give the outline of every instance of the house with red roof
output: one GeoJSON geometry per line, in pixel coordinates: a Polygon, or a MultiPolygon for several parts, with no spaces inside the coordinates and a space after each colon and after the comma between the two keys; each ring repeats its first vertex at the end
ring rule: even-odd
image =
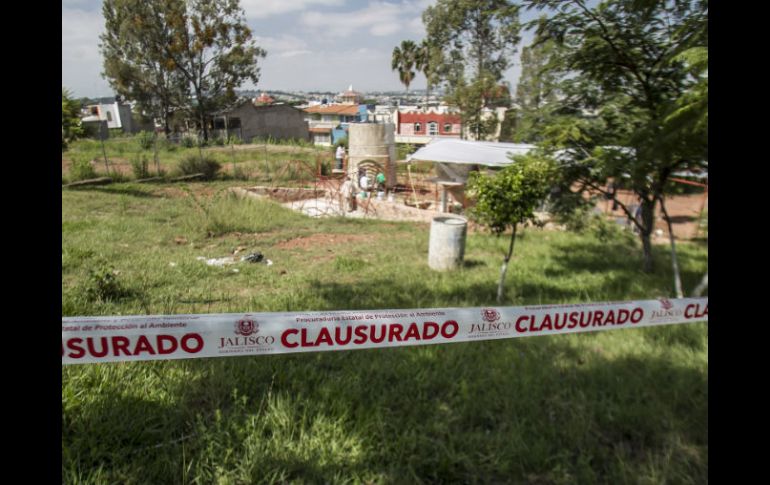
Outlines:
{"type": "Polygon", "coordinates": [[[405,143],[428,143],[432,138],[441,137],[461,138],[462,130],[461,118],[459,114],[443,112],[427,111],[429,112],[397,112],[396,133],[397,141],[405,143]]]}

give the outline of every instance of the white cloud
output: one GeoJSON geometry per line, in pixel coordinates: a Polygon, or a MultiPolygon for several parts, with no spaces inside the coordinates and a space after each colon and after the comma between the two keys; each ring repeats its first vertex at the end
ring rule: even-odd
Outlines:
{"type": "Polygon", "coordinates": [[[254,39],[257,45],[268,51],[268,55],[294,50],[303,50],[307,48],[307,42],[304,40],[296,36],[284,34],[278,37],[258,36],[254,36],[254,39]]]}
{"type": "Polygon", "coordinates": [[[244,10],[247,18],[253,19],[262,18],[304,10],[312,6],[321,6],[325,7],[334,6],[339,6],[345,3],[345,0],[241,0],[241,6],[244,10]]]}
{"type": "Polygon", "coordinates": [[[363,31],[373,36],[387,36],[404,30],[405,26],[411,31],[415,31],[414,24],[414,18],[419,16],[424,8],[424,2],[410,2],[406,1],[398,3],[383,1],[372,1],[364,8],[353,11],[338,13],[306,12],[300,16],[300,23],[326,37],[347,37],[363,31]]]}
{"type": "Polygon", "coordinates": [[[107,95],[112,92],[107,82],[101,77],[102,59],[98,49],[99,36],[104,30],[104,21],[100,11],[88,12],[71,8],[62,8],[62,85],[72,89],[76,95],[107,95]]]}
{"type": "Polygon", "coordinates": [[[313,52],[309,50],[292,50],[290,51],[285,51],[278,54],[277,53],[277,57],[286,58],[312,54],[313,52]]]}

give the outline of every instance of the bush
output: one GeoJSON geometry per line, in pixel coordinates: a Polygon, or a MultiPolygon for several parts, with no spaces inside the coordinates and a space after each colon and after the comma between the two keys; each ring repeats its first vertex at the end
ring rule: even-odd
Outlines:
{"type": "Polygon", "coordinates": [[[141,149],[146,150],[150,150],[154,147],[155,137],[154,133],[147,131],[141,131],[136,137],[138,142],[141,149]]]}
{"type": "Polygon", "coordinates": [[[181,139],[181,143],[183,147],[188,148],[192,148],[196,146],[196,142],[195,141],[192,137],[186,136],[181,139]]]}
{"type": "Polygon", "coordinates": [[[591,207],[587,205],[583,205],[575,208],[569,211],[559,212],[555,212],[555,221],[564,225],[567,230],[578,233],[584,233],[591,225],[593,214],[591,207]]]}
{"type": "Polygon", "coordinates": [[[236,135],[230,135],[227,141],[227,144],[238,145],[245,143],[241,139],[241,138],[236,135]]]}
{"type": "Polygon", "coordinates": [[[140,154],[137,158],[131,160],[133,174],[136,179],[141,179],[149,177],[149,172],[148,167],[149,163],[148,159],[144,154],[140,154]]]}
{"type": "Polygon", "coordinates": [[[217,137],[211,140],[211,142],[212,145],[220,146],[224,146],[225,144],[225,139],[222,137],[217,137]]]}
{"type": "Polygon", "coordinates": [[[96,172],[90,161],[86,158],[78,158],[72,161],[69,171],[69,179],[74,182],[75,181],[90,179],[96,177],[96,172]]]}
{"type": "Polygon", "coordinates": [[[610,220],[601,214],[591,214],[589,221],[588,228],[593,235],[600,241],[604,243],[613,242],[622,242],[631,246],[636,239],[632,230],[628,230],[628,226],[619,224],[614,220],[610,220]]]}
{"type": "Polygon", "coordinates": [[[95,268],[90,269],[84,287],[84,293],[88,301],[109,301],[116,300],[122,297],[125,292],[117,279],[119,273],[113,268],[102,262],[95,268]]]}
{"type": "Polygon", "coordinates": [[[221,168],[221,164],[209,156],[189,155],[179,162],[178,168],[183,175],[190,175],[198,173],[203,173],[206,179],[213,179],[221,168]]]}
{"type": "Polygon", "coordinates": [[[234,166],[232,175],[234,179],[239,180],[248,180],[249,176],[247,172],[242,168],[241,164],[239,164],[234,166]]]}

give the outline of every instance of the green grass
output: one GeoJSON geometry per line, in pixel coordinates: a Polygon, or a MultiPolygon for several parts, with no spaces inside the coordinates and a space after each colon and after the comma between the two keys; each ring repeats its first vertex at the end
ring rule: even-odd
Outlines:
{"type": "MultiPolygon", "coordinates": [[[[179,361],[68,366],[62,368],[62,471],[65,483],[616,483],[706,483],[708,470],[708,324],[702,323],[616,331],[420,347],[179,361]]],[[[312,220],[265,201],[236,200],[225,195],[226,182],[209,184],[189,184],[187,193],[174,186],[121,184],[62,192],[62,316],[207,312],[280,311],[494,305],[497,278],[507,240],[483,234],[468,235],[464,269],[440,274],[427,269],[428,225],[341,219],[312,220]],[[274,265],[240,263],[238,269],[209,267],[194,258],[227,256],[240,246],[243,254],[260,250],[274,265]],[[94,271],[107,265],[116,271],[121,290],[114,298],[100,299],[85,291],[94,271]]],[[[641,273],[641,253],[635,241],[526,229],[517,244],[506,282],[508,304],[558,303],[649,298],[672,294],[667,245],[656,247],[657,272],[641,273]]],[[[678,248],[684,288],[693,288],[708,265],[706,244],[679,244],[678,248]]]]}
{"type": "MultiPolygon", "coordinates": [[[[188,157],[198,157],[202,154],[206,158],[212,158],[221,164],[228,173],[232,173],[234,165],[237,169],[239,177],[263,183],[301,181],[310,181],[319,161],[328,164],[333,162],[333,151],[327,147],[315,147],[305,143],[273,142],[248,146],[222,147],[187,148],[166,141],[161,137],[158,142],[158,159],[161,170],[167,175],[180,175],[179,163],[188,157]]],[[[129,163],[143,154],[148,160],[149,176],[157,175],[153,150],[142,150],[138,136],[125,136],[106,140],[104,149],[109,163],[129,163]]],[[[71,161],[79,160],[84,161],[97,160],[95,167],[98,176],[107,175],[101,141],[89,139],[82,139],[72,142],[69,149],[62,153],[62,158],[71,161]]],[[[79,178],[69,171],[62,171],[63,182],[69,182],[79,178]]]]}

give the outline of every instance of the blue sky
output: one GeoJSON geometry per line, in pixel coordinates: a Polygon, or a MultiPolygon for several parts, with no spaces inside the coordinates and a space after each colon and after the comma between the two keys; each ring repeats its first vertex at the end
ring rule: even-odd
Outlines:
{"type": "MultiPolygon", "coordinates": [[[[260,61],[261,77],[257,86],[246,84],[243,88],[285,90],[322,90],[335,92],[344,91],[350,84],[358,91],[388,90],[404,90],[397,74],[390,69],[390,60],[393,48],[405,39],[419,41],[426,36],[420,14],[436,0],[240,0],[258,45],[268,51],[268,56],[260,61]]],[[[62,0],[62,85],[72,90],[75,96],[100,97],[114,94],[101,75],[101,58],[98,51],[99,35],[104,29],[100,0],[62,0]]],[[[506,79],[514,88],[520,73],[517,53],[515,65],[506,72],[506,79]]],[[[409,88],[425,88],[425,78],[419,73],[409,88]]],[[[533,19],[535,13],[522,11],[521,21],[533,19]]],[[[523,45],[532,41],[531,33],[522,32],[523,45]]]]}

